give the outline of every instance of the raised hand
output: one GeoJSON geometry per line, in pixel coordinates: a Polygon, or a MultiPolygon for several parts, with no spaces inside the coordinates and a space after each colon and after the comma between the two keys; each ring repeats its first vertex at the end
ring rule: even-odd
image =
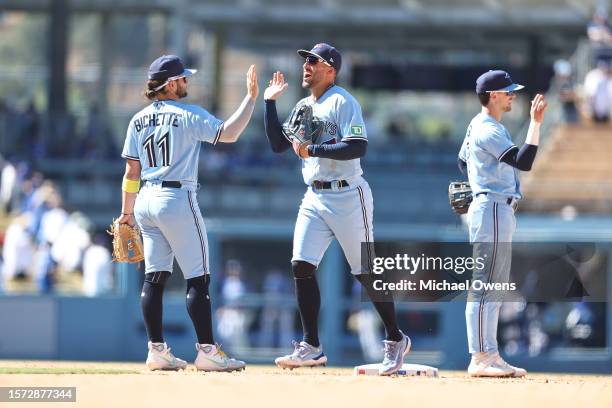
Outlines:
{"type": "Polygon", "coordinates": [[[275,100],[281,96],[285,91],[288,87],[288,83],[285,83],[284,76],[280,71],[276,71],[273,75],[272,79],[268,82],[270,83],[264,92],[264,100],[275,100]]]}
{"type": "Polygon", "coordinates": [[[257,80],[256,66],[252,64],[247,72],[247,76],[246,80],[247,90],[248,94],[251,99],[256,99],[258,95],[259,91],[257,80]]]}
{"type": "Polygon", "coordinates": [[[540,125],[543,121],[544,117],[544,113],[548,106],[543,95],[538,93],[531,102],[530,115],[532,120],[540,125]]]}

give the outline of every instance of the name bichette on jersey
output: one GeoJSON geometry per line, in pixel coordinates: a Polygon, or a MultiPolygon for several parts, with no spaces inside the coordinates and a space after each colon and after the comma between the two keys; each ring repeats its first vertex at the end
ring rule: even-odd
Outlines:
{"type": "Polygon", "coordinates": [[[142,116],[138,117],[133,120],[134,127],[137,132],[147,128],[156,127],[167,125],[174,127],[179,127],[179,121],[182,117],[182,115],[177,113],[167,112],[160,112],[158,113],[146,114],[142,116]]]}

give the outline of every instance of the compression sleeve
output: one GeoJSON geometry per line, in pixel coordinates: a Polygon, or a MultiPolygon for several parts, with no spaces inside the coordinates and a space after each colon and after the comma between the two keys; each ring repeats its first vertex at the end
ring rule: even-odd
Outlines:
{"type": "Polygon", "coordinates": [[[530,171],[534,162],[538,148],[538,146],[529,144],[525,144],[519,149],[515,147],[503,155],[500,160],[505,163],[509,164],[509,165],[522,171],[530,171]]]}
{"type": "Polygon", "coordinates": [[[277,115],[276,105],[274,100],[266,100],[265,103],[264,116],[265,132],[273,152],[278,153],[284,152],[290,148],[291,144],[284,135],[282,127],[277,115]]]}
{"type": "Polygon", "coordinates": [[[308,151],[310,156],[339,160],[349,160],[359,158],[365,155],[367,148],[367,140],[351,139],[332,144],[324,144],[308,145],[308,151]]]}

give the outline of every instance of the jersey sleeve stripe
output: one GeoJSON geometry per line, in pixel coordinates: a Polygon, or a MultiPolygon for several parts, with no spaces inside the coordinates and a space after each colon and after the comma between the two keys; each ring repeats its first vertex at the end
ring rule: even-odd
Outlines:
{"type": "Polygon", "coordinates": [[[365,137],[349,136],[348,136],[341,139],[342,141],[347,140],[363,140],[367,142],[369,140],[365,137]]]}
{"type": "Polygon", "coordinates": [[[212,144],[215,145],[216,145],[220,138],[224,127],[224,124],[225,123],[221,122],[217,130],[217,132],[212,144]]]}
{"type": "Polygon", "coordinates": [[[127,159],[139,161],[139,157],[132,156],[124,154],[122,154],[122,157],[127,159]]]}
{"type": "Polygon", "coordinates": [[[514,145],[511,146],[502,152],[500,156],[498,157],[498,161],[501,161],[504,156],[513,149],[517,147],[514,145]]]}

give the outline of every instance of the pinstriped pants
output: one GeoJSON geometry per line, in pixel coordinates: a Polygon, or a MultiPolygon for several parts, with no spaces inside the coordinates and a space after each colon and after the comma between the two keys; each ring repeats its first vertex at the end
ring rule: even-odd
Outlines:
{"type": "MultiPolygon", "coordinates": [[[[470,206],[468,213],[468,221],[470,241],[474,246],[474,257],[480,257],[485,259],[484,268],[474,270],[472,281],[479,280],[484,283],[507,282],[509,278],[511,265],[511,247],[512,237],[516,227],[516,220],[512,207],[503,201],[496,201],[484,195],[478,195],[470,206]]],[[[478,290],[470,290],[466,307],[466,321],[469,353],[498,351],[497,332],[499,313],[501,305],[500,292],[492,292],[482,288],[478,290]]]]}
{"type": "MultiPolygon", "coordinates": [[[[359,185],[342,188],[335,190],[318,190],[308,187],[301,204],[297,218],[294,233],[292,261],[304,261],[318,266],[326,250],[334,237],[337,239],[350,266],[352,274],[360,274],[366,272],[362,265],[361,242],[373,243],[373,197],[368,183],[363,180],[359,185]]],[[[366,245],[366,250],[372,250],[372,245],[366,245]]],[[[371,253],[370,262],[373,256],[371,253]]]]}
{"type": "Polygon", "coordinates": [[[209,273],[208,246],[206,231],[203,219],[197,201],[195,192],[184,189],[164,188],[157,184],[151,184],[145,183],[138,194],[134,208],[135,218],[142,233],[145,259],[145,273],[173,270],[173,261],[175,256],[186,280],[209,273]]]}

